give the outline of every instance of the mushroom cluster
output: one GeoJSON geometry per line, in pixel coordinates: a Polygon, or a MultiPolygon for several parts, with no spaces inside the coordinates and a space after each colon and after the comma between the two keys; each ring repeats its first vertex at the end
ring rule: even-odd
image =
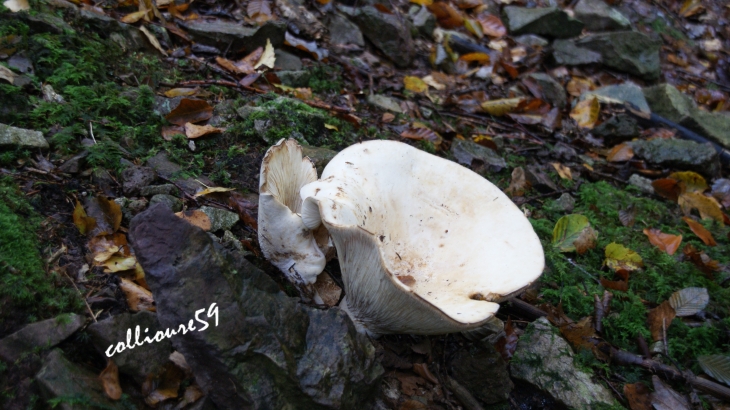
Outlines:
{"type": "Polygon", "coordinates": [[[314,167],[294,140],[282,141],[268,150],[262,165],[259,213],[259,239],[264,255],[306,294],[312,294],[315,300],[325,299],[317,287],[330,247],[334,245],[342,273],[345,295],[340,304],[360,330],[373,334],[399,333],[438,334],[467,330],[482,325],[494,315],[501,301],[532,283],[544,270],[544,256],[542,246],[529,221],[506,195],[483,177],[457,164],[395,141],[369,141],[348,147],[330,160],[318,181],[314,167]]]}

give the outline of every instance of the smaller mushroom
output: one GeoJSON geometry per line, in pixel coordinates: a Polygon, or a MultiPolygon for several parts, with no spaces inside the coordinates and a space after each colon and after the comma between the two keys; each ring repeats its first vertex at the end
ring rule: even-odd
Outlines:
{"type": "MultiPolygon", "coordinates": [[[[301,147],[293,140],[281,140],[267,151],[263,160],[260,173],[258,221],[258,236],[261,249],[265,257],[275,266],[285,274],[287,278],[301,290],[305,289],[316,282],[318,275],[323,271],[326,261],[325,254],[318,244],[314,232],[305,226],[300,215],[302,200],[299,193],[303,186],[317,180],[316,170],[311,160],[303,156],[301,147]]],[[[326,248],[328,239],[325,232],[319,235],[322,248],[326,248]]]]}

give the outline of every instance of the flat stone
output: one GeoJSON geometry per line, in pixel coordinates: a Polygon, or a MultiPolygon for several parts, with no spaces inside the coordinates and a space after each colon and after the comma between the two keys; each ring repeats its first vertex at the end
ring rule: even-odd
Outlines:
{"type": "Polygon", "coordinates": [[[84,408],[125,409],[126,407],[120,402],[116,402],[107,398],[98,375],[69,361],[60,349],[53,349],[45,359],[43,366],[36,375],[35,379],[45,400],[64,398],[74,398],[76,401],[61,400],[57,407],[63,410],[75,410],[84,408]]]}
{"type": "Polygon", "coordinates": [[[311,73],[306,70],[300,70],[296,71],[280,71],[276,72],[277,77],[278,77],[282,84],[292,87],[307,87],[309,83],[311,77],[311,73]]]}
{"type": "Polygon", "coordinates": [[[167,362],[169,356],[173,351],[172,345],[169,339],[164,339],[160,342],[144,343],[140,346],[134,344],[138,340],[142,343],[145,337],[153,338],[157,331],[164,331],[158,321],[155,313],[147,311],[141,311],[135,314],[127,313],[117,315],[90,325],[87,330],[91,336],[91,341],[98,352],[107,359],[106,353],[111,346],[112,359],[119,368],[119,372],[130,376],[142,383],[149,374],[159,372],[167,362]],[[121,342],[126,344],[128,332],[130,343],[134,348],[125,350],[120,353],[115,353],[114,348],[121,342]],[[135,339],[138,326],[140,335],[139,339],[135,339]]]}
{"type": "Polygon", "coordinates": [[[626,30],[631,29],[631,24],[630,20],[613,7],[611,7],[602,0],[580,0],[574,8],[575,17],[585,23],[586,29],[597,32],[600,31],[626,30]]]}
{"type": "Polygon", "coordinates": [[[559,198],[555,200],[553,204],[555,209],[562,212],[570,212],[574,209],[575,205],[575,198],[568,193],[563,193],[559,198]]]}
{"type": "Polygon", "coordinates": [[[279,70],[286,71],[293,71],[302,70],[303,66],[301,59],[295,55],[286,51],[279,49],[275,50],[275,55],[276,59],[274,68],[279,70]]]}
{"type": "Polygon", "coordinates": [[[551,76],[545,73],[532,73],[525,76],[525,80],[532,82],[538,87],[542,95],[542,99],[554,106],[559,108],[563,108],[567,101],[567,95],[564,87],[551,76]]]}
{"type": "Polygon", "coordinates": [[[574,40],[577,47],[591,50],[600,54],[604,65],[648,80],[657,80],[661,73],[660,67],[659,50],[662,42],[652,39],[643,33],[631,31],[610,32],[591,34],[580,39],[574,40]]]}
{"type": "Polygon", "coordinates": [[[156,194],[150,199],[149,204],[151,206],[158,203],[161,203],[166,206],[174,212],[178,212],[182,210],[183,204],[181,200],[171,195],[165,194],[156,194]]]}
{"type": "Polygon", "coordinates": [[[157,174],[153,168],[144,166],[131,166],[122,171],[121,177],[123,184],[123,191],[126,196],[134,196],[140,194],[140,189],[151,184],[157,177],[157,174]]]}
{"type": "Polygon", "coordinates": [[[351,21],[342,13],[335,12],[329,16],[326,22],[330,37],[330,45],[353,45],[359,47],[364,47],[365,44],[362,33],[356,24],[351,21]]]}
{"type": "Polygon", "coordinates": [[[529,324],[525,332],[520,338],[510,365],[510,372],[513,378],[527,382],[537,387],[552,397],[557,401],[572,409],[587,409],[594,408],[600,405],[613,406],[617,404],[610,391],[605,387],[592,381],[591,375],[579,369],[575,366],[573,358],[574,354],[567,342],[559,334],[558,329],[552,327],[546,318],[541,318],[529,324]]]}
{"type": "Polygon", "coordinates": [[[229,22],[216,19],[210,20],[197,19],[179,23],[188,32],[195,41],[224,50],[229,47],[233,50],[244,48],[248,51],[252,51],[259,47],[264,47],[268,38],[275,50],[283,45],[286,28],[286,21],[270,21],[259,27],[248,27],[236,22],[229,22]]]}
{"type": "Polygon", "coordinates": [[[611,146],[624,141],[630,140],[639,136],[640,130],[637,122],[632,116],[625,114],[618,114],[611,117],[596,127],[592,131],[593,135],[604,139],[606,145],[611,146]]]}
{"type": "Polygon", "coordinates": [[[18,17],[30,27],[32,33],[50,33],[54,34],[75,33],[75,30],[61,18],[52,14],[46,13],[38,13],[34,14],[26,13],[17,13],[18,17]]]}
{"type": "Polygon", "coordinates": [[[638,140],[631,143],[635,154],[654,164],[676,167],[694,170],[705,175],[714,176],[715,172],[719,169],[719,157],[717,152],[713,146],[709,143],[701,144],[690,140],[672,139],[655,139],[651,140],[638,140]]]}
{"type": "Polygon", "coordinates": [[[553,58],[558,65],[578,65],[600,63],[602,60],[601,54],[585,48],[578,47],[573,40],[555,40],[553,43],[553,47],[552,54],[553,58]]]}
{"type": "Polygon", "coordinates": [[[529,8],[514,6],[506,6],[503,10],[503,20],[510,34],[535,34],[553,38],[568,38],[580,35],[585,24],[571,17],[558,7],[536,8],[529,8]]]}
{"type": "Polygon", "coordinates": [[[520,44],[532,47],[545,47],[549,45],[549,41],[543,37],[533,34],[526,34],[514,37],[514,41],[520,44]]]}
{"type": "Polygon", "coordinates": [[[652,181],[649,179],[644,177],[637,174],[632,174],[628,180],[629,184],[638,188],[642,192],[646,194],[653,194],[655,191],[652,185],[652,181]]]}
{"type": "Polygon", "coordinates": [[[35,148],[49,148],[49,145],[42,132],[15,127],[4,124],[0,124],[0,146],[9,146],[35,148]]]}
{"type": "Polygon", "coordinates": [[[500,353],[490,343],[478,343],[456,352],[451,362],[453,378],[469,391],[476,398],[488,404],[493,404],[507,400],[513,387],[506,364],[500,353]]]}
{"type": "Polygon", "coordinates": [[[32,352],[38,348],[49,348],[54,346],[65,340],[83,326],[85,319],[81,316],[74,314],[68,314],[30,324],[0,340],[0,359],[9,362],[13,362],[20,358],[23,354],[32,352]]]}
{"type": "Polygon", "coordinates": [[[210,231],[215,232],[219,230],[229,230],[235,223],[239,221],[239,215],[236,213],[222,209],[204,206],[199,209],[207,215],[211,223],[210,231]]]}
{"type": "Polygon", "coordinates": [[[203,331],[201,322],[194,322],[197,329],[194,334],[171,336],[173,347],[185,357],[202,390],[220,409],[255,408],[339,409],[369,408],[383,372],[375,357],[375,349],[366,336],[357,333],[353,323],[345,313],[336,308],[325,310],[310,308],[285,295],[271,278],[241,257],[240,252],[229,252],[216,243],[202,230],[183,221],[163,206],[157,205],[134,218],[130,226],[130,240],[157,303],[157,317],[162,327],[172,329],[193,319],[198,309],[204,309],[198,316],[210,325],[203,331]],[[214,304],[218,313],[209,308],[214,304]]]}
{"type": "Polygon", "coordinates": [[[362,31],[365,37],[369,39],[373,44],[377,48],[386,56],[398,67],[404,68],[410,66],[415,56],[415,48],[409,27],[405,24],[406,20],[394,14],[386,14],[381,12],[373,6],[365,6],[356,10],[352,16],[354,21],[362,31]]]}
{"type": "Polygon", "coordinates": [[[454,139],[450,151],[456,161],[457,162],[468,167],[478,167],[482,165],[492,172],[498,172],[507,166],[506,161],[492,149],[485,147],[471,141],[466,140],[454,139]]]}
{"type": "Polygon", "coordinates": [[[594,96],[598,97],[599,101],[625,103],[631,103],[640,110],[646,113],[650,113],[650,109],[641,87],[630,81],[624,83],[607,86],[583,93],[579,99],[582,100],[589,96],[594,96]]]}
{"type": "Polygon", "coordinates": [[[367,97],[367,102],[372,105],[385,110],[394,112],[399,113],[403,113],[403,111],[398,103],[394,98],[388,97],[384,95],[378,94],[372,94],[367,97]]]}
{"type": "Polygon", "coordinates": [[[59,166],[59,171],[64,173],[73,174],[80,172],[83,166],[85,158],[88,156],[89,152],[87,151],[82,151],[82,152],[65,161],[62,165],[59,166]]]}
{"type": "Polygon", "coordinates": [[[318,173],[320,176],[324,168],[329,162],[338,152],[330,149],[303,145],[302,147],[303,151],[303,155],[310,158],[314,163],[318,173]]]}
{"type": "Polygon", "coordinates": [[[172,184],[163,184],[159,185],[152,185],[146,186],[141,188],[140,193],[141,196],[153,196],[158,194],[162,194],[173,195],[175,196],[179,195],[179,190],[172,184]]]}

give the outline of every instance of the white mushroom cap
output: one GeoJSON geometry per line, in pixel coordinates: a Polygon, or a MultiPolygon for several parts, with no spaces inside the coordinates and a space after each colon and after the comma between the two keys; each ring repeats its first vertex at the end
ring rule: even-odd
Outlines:
{"type": "Polygon", "coordinates": [[[333,158],[324,170],[321,179],[302,187],[302,219],[308,228],[313,229],[323,222],[334,241],[340,263],[346,295],[343,305],[357,325],[372,333],[438,334],[465,330],[483,324],[497,311],[499,302],[533,282],[544,270],[544,256],[542,246],[529,221],[505,194],[481,176],[457,164],[394,141],[370,141],[349,147],[333,158]]]}
{"type": "Polygon", "coordinates": [[[307,285],[315,283],[317,277],[323,270],[326,262],[325,256],[318,246],[312,231],[305,227],[299,214],[302,202],[299,192],[303,186],[317,180],[317,174],[313,163],[302,155],[302,148],[292,139],[286,141],[282,139],[268,150],[263,159],[260,176],[258,220],[258,234],[260,247],[266,258],[286,275],[295,285],[307,285]]]}

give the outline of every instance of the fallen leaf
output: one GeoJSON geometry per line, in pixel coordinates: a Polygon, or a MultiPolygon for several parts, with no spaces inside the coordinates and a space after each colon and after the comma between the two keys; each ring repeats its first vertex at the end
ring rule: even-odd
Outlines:
{"type": "Polygon", "coordinates": [[[8,68],[2,65],[0,65],[0,79],[7,81],[8,83],[13,84],[15,79],[17,76],[15,73],[8,68]]]}
{"type": "Polygon", "coordinates": [[[683,172],[675,172],[669,175],[669,178],[676,180],[679,184],[681,189],[681,193],[688,192],[697,192],[701,193],[709,188],[705,179],[700,175],[694,172],[690,171],[683,172]]]}
{"type": "Polygon", "coordinates": [[[191,99],[184,98],[180,102],[177,107],[164,117],[168,120],[168,121],[179,126],[183,126],[187,123],[198,123],[210,119],[213,114],[213,107],[208,104],[205,100],[191,99]]]}
{"type": "Polygon", "coordinates": [[[570,168],[562,164],[557,162],[550,163],[562,179],[571,180],[573,179],[572,176],[570,168]]]}
{"type": "Polygon", "coordinates": [[[683,253],[687,259],[688,259],[700,270],[711,278],[712,278],[714,272],[720,270],[719,262],[711,259],[704,251],[700,251],[690,244],[687,244],[683,249],[683,253]]]}
{"type": "Polygon", "coordinates": [[[690,287],[673,293],[668,300],[670,304],[676,312],[676,316],[680,317],[691,316],[703,310],[709,302],[710,298],[706,288],[690,287]]]}
{"type": "Polygon", "coordinates": [[[176,88],[165,91],[164,95],[169,98],[172,98],[180,96],[190,96],[196,94],[198,91],[197,87],[193,89],[189,88],[176,88]]]}
{"type": "Polygon", "coordinates": [[[153,34],[149,32],[145,26],[140,26],[139,29],[145,36],[153,46],[156,49],[162,54],[166,56],[167,56],[167,52],[163,49],[158,40],[153,34]]]}
{"type": "Polygon", "coordinates": [[[645,384],[638,382],[640,383],[629,384],[625,384],[623,391],[629,404],[630,410],[653,410],[651,399],[650,390],[645,384]]]}
{"type": "Polygon", "coordinates": [[[611,281],[601,277],[600,282],[601,284],[604,288],[626,292],[629,290],[628,282],[624,280],[620,281],[611,281]]]}
{"type": "Polygon", "coordinates": [[[648,238],[651,243],[669,255],[673,255],[680,246],[682,239],[682,235],[674,235],[663,233],[658,229],[652,228],[645,228],[643,232],[648,238]]]}
{"type": "Polygon", "coordinates": [[[121,20],[123,23],[130,24],[136,23],[148,14],[148,10],[144,9],[139,11],[127,14],[121,20]]]}
{"type": "Polygon", "coordinates": [[[189,223],[202,229],[205,231],[209,231],[211,228],[211,222],[208,216],[203,212],[199,210],[194,210],[192,211],[184,211],[176,213],[176,217],[177,216],[185,220],[189,223]]]}
{"type": "Polygon", "coordinates": [[[694,234],[702,240],[706,245],[711,246],[716,246],[717,244],[714,238],[710,232],[702,225],[700,223],[689,217],[686,216],[682,218],[688,225],[694,234]]]}
{"type": "Polygon", "coordinates": [[[382,122],[384,123],[388,123],[392,122],[395,118],[395,115],[391,113],[384,113],[381,119],[382,122]]]}
{"type": "Polygon", "coordinates": [[[122,391],[119,380],[118,367],[110,358],[106,367],[99,376],[105,393],[111,400],[120,400],[122,395],[122,391]]]}
{"type": "Polygon", "coordinates": [[[413,371],[424,379],[435,385],[439,385],[438,379],[432,374],[428,368],[427,364],[423,363],[413,363],[413,371]]]}
{"type": "Polygon", "coordinates": [[[491,14],[481,14],[476,17],[477,21],[481,24],[483,33],[488,36],[494,38],[499,38],[504,37],[507,33],[506,28],[503,23],[499,17],[491,14]]]}
{"type": "Polygon", "coordinates": [[[127,255],[115,254],[98,264],[100,266],[104,266],[104,273],[115,273],[135,269],[137,262],[135,255],[127,255]]]}
{"type": "Polygon", "coordinates": [[[161,132],[163,139],[167,141],[171,141],[175,135],[180,135],[185,136],[185,130],[183,126],[174,125],[172,126],[164,126],[161,128],[161,132]]]}
{"type": "Polygon", "coordinates": [[[94,229],[96,225],[96,220],[92,217],[88,217],[83,207],[77,199],[73,214],[73,219],[74,223],[77,227],[82,235],[86,235],[94,229]]]}
{"type": "Polygon", "coordinates": [[[214,127],[210,125],[199,126],[192,123],[187,123],[184,125],[185,133],[188,139],[195,139],[206,135],[222,133],[226,129],[214,127]]]}
{"type": "Polygon", "coordinates": [[[570,252],[575,251],[580,254],[582,254],[596,246],[597,237],[598,233],[591,227],[589,221],[585,216],[577,214],[572,214],[561,217],[556,224],[554,228],[552,241],[553,247],[557,248],[562,252],[570,252]]]}
{"type": "Polygon", "coordinates": [[[510,98],[506,99],[489,100],[481,103],[481,108],[486,112],[491,115],[498,116],[502,116],[510,112],[514,111],[523,100],[523,98],[510,98]]]}
{"type": "Polygon", "coordinates": [[[269,39],[267,37],[267,42],[262,55],[258,62],[254,65],[254,69],[259,69],[259,67],[264,66],[269,69],[273,69],[275,65],[276,56],[275,55],[275,51],[269,39]]]}
{"type": "Polygon", "coordinates": [[[6,0],[3,4],[4,6],[14,13],[22,11],[26,11],[30,9],[28,0],[6,0]]]}
{"type": "Polygon", "coordinates": [[[619,210],[619,219],[622,225],[628,227],[632,227],[635,223],[635,219],[637,215],[637,208],[632,204],[625,209],[619,210]]]}
{"type": "Polygon", "coordinates": [[[495,348],[502,356],[505,361],[509,361],[512,357],[516,349],[517,343],[519,339],[519,335],[515,331],[514,327],[512,323],[511,318],[509,316],[504,328],[505,336],[501,337],[495,344],[495,348]]]}
{"type": "Polygon", "coordinates": [[[655,392],[651,394],[652,404],[655,410],[691,410],[688,400],[661,381],[658,376],[653,375],[652,380],[655,392]]]}
{"type": "Polygon", "coordinates": [[[146,395],[145,402],[151,407],[156,407],[165,400],[177,398],[181,383],[185,377],[185,372],[172,362],[167,362],[164,367],[164,371],[157,373],[151,373],[146,379],[142,386],[142,392],[146,395]]]}
{"type": "Polygon", "coordinates": [[[95,220],[95,227],[86,233],[91,236],[107,235],[112,234],[118,230],[121,224],[122,216],[121,207],[113,201],[111,201],[102,195],[98,195],[94,197],[87,198],[85,208],[87,214],[95,220]]]}
{"type": "Polygon", "coordinates": [[[637,270],[643,267],[643,261],[640,255],[620,244],[615,243],[611,243],[605,247],[605,265],[615,271],[624,270],[629,272],[637,270]]]}
{"type": "Polygon", "coordinates": [[[477,62],[483,64],[488,64],[490,61],[490,57],[488,54],[480,52],[472,52],[474,53],[469,53],[459,56],[459,60],[470,62],[477,62]]]}
{"type": "Polygon", "coordinates": [[[653,340],[658,341],[663,340],[664,333],[669,327],[672,321],[676,317],[676,312],[667,300],[655,308],[649,311],[647,319],[653,340]]]}
{"type": "Polygon", "coordinates": [[[717,380],[727,385],[730,385],[730,356],[724,355],[706,355],[704,356],[698,356],[697,359],[700,366],[703,370],[706,373],[717,380]]]}
{"type": "Polygon", "coordinates": [[[583,349],[590,350],[597,354],[598,357],[605,356],[597,348],[599,344],[604,343],[596,333],[593,324],[593,317],[587,316],[578,322],[566,324],[559,328],[561,333],[565,338],[576,350],[583,349]]]}
{"type": "Polygon", "coordinates": [[[574,97],[578,97],[588,91],[593,91],[596,87],[593,81],[587,78],[573,77],[566,86],[566,90],[568,94],[574,97]]]}
{"type": "Polygon", "coordinates": [[[309,53],[319,61],[320,61],[328,57],[328,51],[318,47],[315,41],[307,41],[297,38],[290,34],[289,35],[289,31],[285,31],[285,44],[307,52],[309,53]]]}
{"type": "Polygon", "coordinates": [[[513,197],[518,196],[522,196],[526,190],[530,187],[529,181],[527,181],[525,172],[522,167],[516,167],[512,172],[511,177],[511,181],[509,186],[506,191],[508,193],[513,197]]]}
{"type": "Polygon", "coordinates": [[[421,79],[417,77],[413,76],[404,76],[404,86],[406,90],[416,93],[425,93],[428,89],[428,85],[421,79]]]}
{"type": "Polygon", "coordinates": [[[598,120],[600,109],[600,104],[598,100],[595,96],[591,95],[591,96],[580,102],[571,110],[570,117],[572,118],[577,122],[579,126],[583,128],[592,129],[596,124],[598,120]]]}
{"type": "Polygon", "coordinates": [[[260,25],[274,18],[271,11],[270,2],[267,0],[251,0],[248,4],[247,9],[247,13],[250,18],[260,25]]]}
{"type": "Polygon", "coordinates": [[[630,144],[622,143],[613,147],[607,156],[607,161],[612,162],[624,162],[629,160],[634,157],[634,153],[633,149],[630,144]]]}
{"type": "Polygon", "coordinates": [[[155,312],[156,308],[154,302],[151,292],[131,281],[120,277],[120,282],[119,286],[126,296],[127,303],[131,311],[141,311],[145,310],[155,312]]]}
{"type": "Polygon", "coordinates": [[[432,12],[437,19],[439,25],[444,28],[449,29],[454,29],[462,26],[464,22],[464,18],[461,12],[449,3],[440,1],[438,1],[427,6],[428,10],[432,12]]]}
{"type": "Polygon", "coordinates": [[[712,195],[719,201],[722,206],[726,208],[730,208],[730,179],[717,179],[712,186],[712,195]]]}
{"type": "Polygon", "coordinates": [[[433,2],[433,0],[408,0],[412,3],[417,4],[423,6],[428,6],[432,4],[433,2]]]}
{"type": "Polygon", "coordinates": [[[706,196],[697,192],[687,192],[681,194],[678,199],[678,203],[684,214],[688,216],[693,209],[697,209],[702,219],[713,219],[723,224],[724,220],[720,205],[715,198],[706,196]]]}
{"type": "Polygon", "coordinates": [[[442,91],[448,86],[436,79],[434,74],[423,77],[422,79],[425,83],[437,90],[442,91]]]}
{"type": "Polygon", "coordinates": [[[424,140],[429,141],[433,143],[437,146],[442,142],[442,138],[439,134],[432,130],[428,128],[424,127],[417,127],[412,126],[403,131],[400,135],[401,137],[414,140],[424,140]]]}

